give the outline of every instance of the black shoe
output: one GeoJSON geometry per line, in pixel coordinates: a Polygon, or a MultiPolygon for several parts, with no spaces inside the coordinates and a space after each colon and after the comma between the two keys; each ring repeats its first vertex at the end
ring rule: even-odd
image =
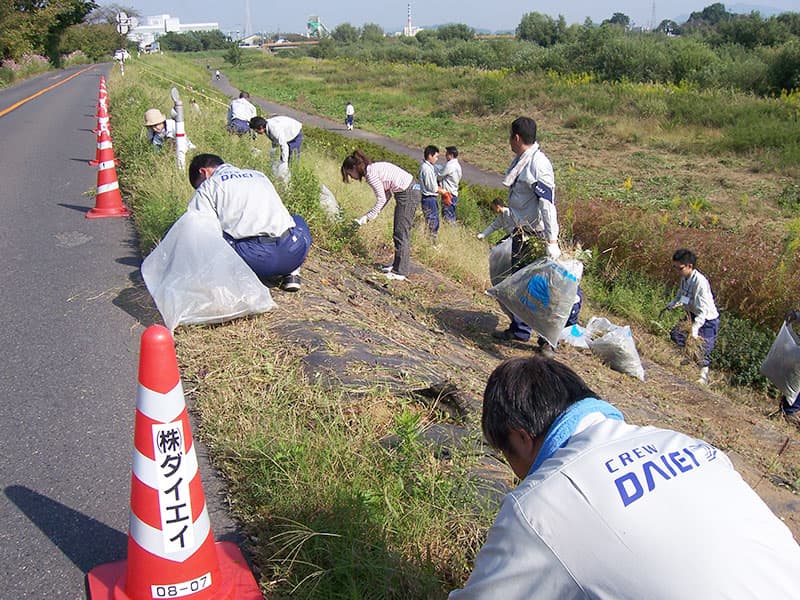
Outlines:
{"type": "Polygon", "coordinates": [[[493,338],[501,340],[511,340],[515,338],[510,330],[496,330],[491,333],[493,338]]]}
{"type": "Polygon", "coordinates": [[[283,291],[292,292],[298,292],[301,286],[301,281],[299,275],[293,275],[289,274],[291,275],[284,276],[280,286],[283,291]]]}

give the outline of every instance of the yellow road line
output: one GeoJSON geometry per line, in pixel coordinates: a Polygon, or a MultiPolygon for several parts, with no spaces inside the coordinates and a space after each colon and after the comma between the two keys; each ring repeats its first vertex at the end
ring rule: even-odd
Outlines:
{"type": "Polygon", "coordinates": [[[19,101],[5,109],[0,110],[0,117],[4,116],[15,109],[33,99],[59,86],[93,68],[96,65],[92,65],[81,70],[60,81],[57,82],[39,91],[34,94],[19,101]]]}

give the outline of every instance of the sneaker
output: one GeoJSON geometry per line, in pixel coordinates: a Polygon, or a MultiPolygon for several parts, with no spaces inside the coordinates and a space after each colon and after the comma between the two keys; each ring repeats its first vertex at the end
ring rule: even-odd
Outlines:
{"type": "Polygon", "coordinates": [[[393,269],[393,265],[383,265],[385,266],[381,266],[381,272],[384,273],[388,273],[393,272],[394,268],[393,269]]]}
{"type": "Polygon", "coordinates": [[[301,286],[301,281],[299,275],[293,275],[291,274],[284,277],[281,283],[281,289],[288,292],[298,292],[301,286]]]}
{"type": "Polygon", "coordinates": [[[700,371],[700,376],[695,382],[703,386],[708,385],[708,371],[709,371],[708,367],[702,367],[700,371]]]}
{"type": "Polygon", "coordinates": [[[392,270],[388,272],[384,273],[385,277],[390,280],[399,281],[404,281],[408,278],[407,277],[398,273],[397,273],[392,270]]]}

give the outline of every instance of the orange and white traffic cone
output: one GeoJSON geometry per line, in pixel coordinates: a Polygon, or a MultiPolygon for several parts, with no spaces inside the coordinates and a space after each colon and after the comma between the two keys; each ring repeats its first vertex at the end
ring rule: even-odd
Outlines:
{"type": "Polygon", "coordinates": [[[262,600],[263,596],[238,547],[230,542],[214,543],[171,334],[164,326],[154,325],[145,330],[141,339],[131,492],[131,510],[127,560],[98,566],[87,574],[91,600],[150,600],[156,598],[187,598],[191,600],[262,600]]]}
{"type": "Polygon", "coordinates": [[[102,89],[101,94],[98,100],[96,115],[97,119],[97,127],[94,133],[98,133],[104,130],[111,132],[110,119],[107,107],[107,97],[102,97],[102,89]]]}
{"type": "Polygon", "coordinates": [[[104,161],[110,152],[111,154],[110,159],[114,161],[115,167],[120,163],[113,155],[113,147],[110,138],[110,131],[98,128],[97,133],[96,154],[95,159],[88,161],[89,166],[98,166],[104,161]]]}
{"type": "Polygon", "coordinates": [[[127,208],[123,205],[115,166],[116,162],[109,132],[105,130],[101,130],[98,137],[98,151],[99,157],[96,196],[96,206],[87,213],[86,218],[123,217],[130,215],[127,208]]]}

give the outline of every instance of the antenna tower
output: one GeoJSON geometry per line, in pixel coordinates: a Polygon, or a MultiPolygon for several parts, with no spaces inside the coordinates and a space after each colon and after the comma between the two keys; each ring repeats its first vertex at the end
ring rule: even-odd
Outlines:
{"type": "Polygon", "coordinates": [[[245,0],[245,14],[244,37],[252,36],[252,23],[250,5],[250,0],[245,0]]]}
{"type": "Polygon", "coordinates": [[[651,6],[651,13],[649,27],[649,31],[653,31],[657,25],[656,20],[656,9],[655,0],[653,0],[651,6]]]}

